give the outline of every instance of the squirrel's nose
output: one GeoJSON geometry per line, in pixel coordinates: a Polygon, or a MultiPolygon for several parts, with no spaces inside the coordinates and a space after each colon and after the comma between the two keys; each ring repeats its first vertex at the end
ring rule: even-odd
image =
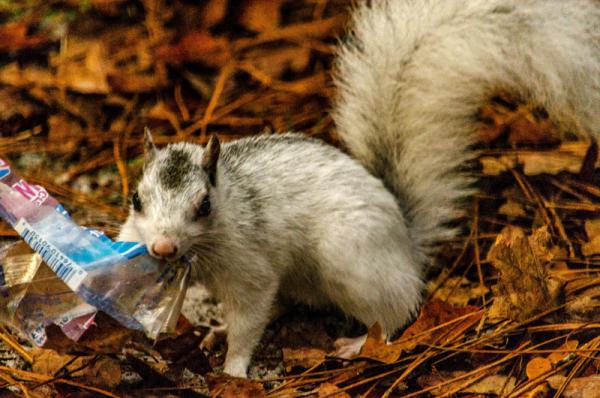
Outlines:
{"type": "Polygon", "coordinates": [[[163,258],[167,258],[175,256],[177,254],[178,248],[172,239],[163,237],[157,239],[153,242],[151,246],[151,250],[155,255],[163,258]]]}

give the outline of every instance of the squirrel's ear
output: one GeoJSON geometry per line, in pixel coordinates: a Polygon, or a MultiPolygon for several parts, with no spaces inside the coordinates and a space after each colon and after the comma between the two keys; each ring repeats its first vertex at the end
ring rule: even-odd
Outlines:
{"type": "Polygon", "coordinates": [[[220,143],[218,138],[214,133],[210,138],[208,143],[204,149],[202,160],[202,166],[205,171],[208,175],[211,183],[214,187],[216,180],[216,172],[217,162],[219,157],[220,151],[220,143]]]}
{"type": "Polygon", "coordinates": [[[145,164],[148,164],[154,157],[157,150],[152,138],[151,130],[147,127],[145,127],[144,130],[144,158],[145,164]]]}

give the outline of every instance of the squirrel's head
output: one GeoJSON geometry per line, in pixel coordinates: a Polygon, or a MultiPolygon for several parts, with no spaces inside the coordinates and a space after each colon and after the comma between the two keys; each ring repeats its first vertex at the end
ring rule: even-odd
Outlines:
{"type": "Polygon", "coordinates": [[[144,171],[138,186],[131,199],[131,210],[134,224],[152,256],[160,259],[175,260],[185,254],[199,238],[211,230],[217,208],[213,200],[217,181],[217,163],[220,151],[219,139],[213,135],[205,148],[187,143],[172,144],[163,149],[157,149],[153,142],[150,131],[146,128],[144,140],[144,171]]]}

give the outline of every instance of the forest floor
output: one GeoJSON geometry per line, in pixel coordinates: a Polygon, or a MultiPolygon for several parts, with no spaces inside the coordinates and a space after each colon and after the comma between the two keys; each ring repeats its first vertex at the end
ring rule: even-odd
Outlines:
{"type": "MultiPolygon", "coordinates": [[[[255,355],[248,381],[220,375],[226,344],[203,350],[198,345],[210,328],[222,324],[220,305],[200,287],[191,287],[176,334],[156,344],[120,326],[103,315],[77,345],[54,333],[45,348],[35,348],[8,326],[0,328],[0,394],[8,396],[91,396],[150,397],[154,396],[289,397],[469,396],[596,397],[600,388],[600,339],[598,317],[600,290],[600,180],[597,146],[579,134],[560,134],[548,120],[544,110],[498,92],[481,106],[478,157],[472,166],[481,182],[463,221],[464,231],[458,239],[440,243],[439,269],[430,276],[420,315],[388,345],[377,326],[372,327],[358,357],[346,359],[335,354],[338,338],[359,336],[366,328],[336,313],[319,313],[300,307],[270,325],[255,355]]],[[[126,215],[128,201],[142,170],[142,136],[145,125],[152,129],[157,146],[184,140],[204,144],[212,133],[225,141],[256,134],[298,131],[339,146],[330,113],[334,96],[331,76],[334,49],[348,22],[348,0],[207,0],[203,2],[144,0],[43,0],[11,1],[0,1],[0,152],[27,181],[41,185],[66,206],[78,223],[103,230],[113,238],[126,215]]],[[[17,233],[7,224],[1,223],[0,237],[16,241],[17,233]]]]}

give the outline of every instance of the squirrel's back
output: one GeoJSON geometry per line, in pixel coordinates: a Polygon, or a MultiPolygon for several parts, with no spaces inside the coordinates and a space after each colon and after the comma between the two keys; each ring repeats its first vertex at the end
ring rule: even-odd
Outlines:
{"type": "Polygon", "coordinates": [[[469,149],[478,126],[477,115],[480,108],[494,95],[504,91],[523,101],[544,107],[554,124],[562,130],[579,134],[600,132],[600,2],[589,0],[435,0],[376,1],[361,4],[353,13],[353,27],[348,41],[339,50],[337,64],[338,96],[334,112],[339,135],[351,153],[373,173],[383,179],[386,185],[397,197],[406,217],[411,237],[420,249],[421,258],[426,259],[432,244],[453,234],[447,223],[457,216],[457,202],[469,193],[470,178],[460,171],[460,166],[474,155],[469,149]]]}

